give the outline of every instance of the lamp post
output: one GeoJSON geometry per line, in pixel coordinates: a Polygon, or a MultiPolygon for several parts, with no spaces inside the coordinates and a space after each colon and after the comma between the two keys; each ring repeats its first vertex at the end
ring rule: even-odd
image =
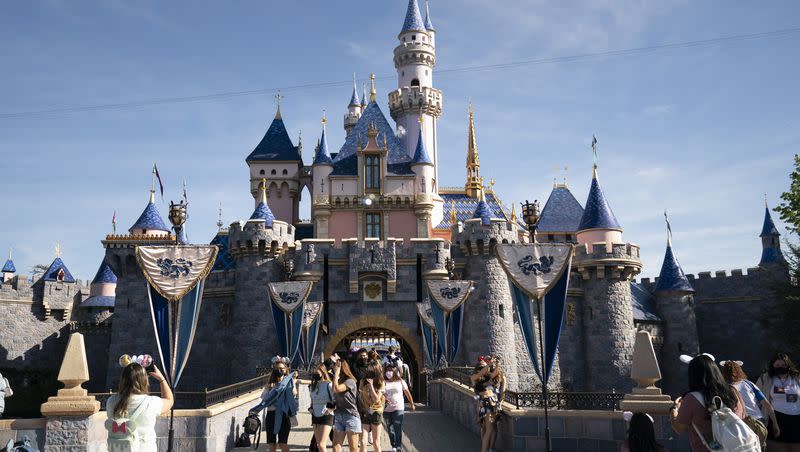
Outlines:
{"type": "MultiPolygon", "coordinates": [[[[536,299],[538,327],[538,332],[540,352],[542,379],[542,404],[544,409],[545,419],[545,451],[551,452],[552,448],[549,425],[548,400],[547,378],[545,362],[545,356],[543,336],[542,310],[541,306],[542,300],[536,299]]],[[[536,243],[536,232],[540,218],[540,213],[538,199],[531,203],[526,200],[522,207],[523,217],[531,237],[531,243],[536,243]]]]}
{"type": "MultiPolygon", "coordinates": [[[[168,217],[173,226],[176,237],[176,243],[180,244],[177,237],[180,237],[182,228],[186,221],[187,217],[187,210],[188,204],[182,200],[177,204],[171,201],[170,202],[168,217]]],[[[173,452],[174,448],[174,403],[170,410],[170,419],[168,435],[168,447],[167,452],[173,452]]],[[[172,329],[175,331],[177,319],[177,312],[173,311],[172,320],[172,329]]],[[[174,395],[175,393],[175,387],[171,383],[171,389],[174,395]]],[[[177,303],[173,303],[173,310],[177,303]]]]}

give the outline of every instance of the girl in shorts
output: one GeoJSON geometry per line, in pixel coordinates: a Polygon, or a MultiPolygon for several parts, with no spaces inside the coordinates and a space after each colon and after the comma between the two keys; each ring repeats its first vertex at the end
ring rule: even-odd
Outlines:
{"type": "Polygon", "coordinates": [[[381,436],[382,417],[384,408],[385,400],[384,391],[385,393],[383,370],[381,365],[376,361],[370,364],[365,377],[361,382],[359,394],[365,409],[362,418],[362,428],[364,432],[361,439],[361,451],[366,451],[367,445],[367,436],[371,435],[372,443],[374,452],[381,452],[380,442],[381,436]]]}
{"type": "Polygon", "coordinates": [[[310,390],[311,406],[309,409],[312,415],[312,424],[317,447],[320,452],[327,451],[327,444],[330,432],[334,423],[334,418],[333,413],[335,407],[332,384],[330,380],[326,366],[321,364],[312,372],[310,390]]]}
{"type": "Polygon", "coordinates": [[[333,452],[341,452],[344,439],[347,438],[349,450],[354,451],[358,450],[358,442],[357,438],[362,429],[356,401],[357,385],[356,380],[347,362],[343,360],[336,360],[333,367],[334,377],[332,382],[335,402],[333,452]]]}

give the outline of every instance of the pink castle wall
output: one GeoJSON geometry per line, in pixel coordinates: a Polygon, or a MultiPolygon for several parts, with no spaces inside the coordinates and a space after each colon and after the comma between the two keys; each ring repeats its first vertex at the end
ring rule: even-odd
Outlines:
{"type": "Polygon", "coordinates": [[[407,243],[409,238],[417,238],[417,219],[413,212],[409,211],[392,211],[394,212],[389,212],[388,225],[386,237],[401,238],[406,239],[407,243]]]}
{"type": "Polygon", "coordinates": [[[357,219],[356,212],[352,211],[340,211],[336,212],[332,212],[329,218],[328,229],[328,238],[336,240],[337,246],[340,244],[342,239],[354,238],[357,237],[357,219]]]}
{"type": "Polygon", "coordinates": [[[291,197],[290,198],[288,184],[283,183],[279,190],[275,184],[270,187],[268,198],[268,202],[270,209],[277,220],[285,221],[290,224],[294,224],[294,203],[291,197]]]}

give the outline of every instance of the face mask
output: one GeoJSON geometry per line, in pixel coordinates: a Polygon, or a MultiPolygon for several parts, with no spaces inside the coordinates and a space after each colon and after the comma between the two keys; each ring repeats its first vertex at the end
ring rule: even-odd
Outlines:
{"type": "Polygon", "coordinates": [[[367,363],[368,359],[363,357],[358,359],[358,363],[363,366],[365,366],[367,363]]]}
{"type": "Polygon", "coordinates": [[[786,367],[775,367],[774,370],[775,374],[782,375],[787,374],[789,373],[789,369],[786,367]]]}
{"type": "Polygon", "coordinates": [[[392,379],[393,377],[393,373],[392,371],[388,371],[384,373],[386,374],[385,375],[386,379],[392,379]]]}
{"type": "Polygon", "coordinates": [[[317,382],[319,382],[321,380],[321,376],[318,374],[313,374],[312,377],[312,381],[317,382]]]}

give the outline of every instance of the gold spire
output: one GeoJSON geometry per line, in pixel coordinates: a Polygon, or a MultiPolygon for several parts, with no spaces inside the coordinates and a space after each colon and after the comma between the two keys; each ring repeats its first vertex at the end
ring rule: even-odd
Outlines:
{"type": "Polygon", "coordinates": [[[517,220],[515,209],[515,205],[516,204],[512,203],[511,218],[512,223],[516,224],[517,220]]]}
{"type": "Polygon", "coordinates": [[[370,75],[370,83],[371,87],[370,96],[370,102],[372,102],[376,101],[376,97],[375,78],[375,74],[373,73],[371,74],[370,75]]]}
{"type": "Polygon", "coordinates": [[[455,225],[457,223],[457,219],[455,207],[455,203],[451,203],[450,219],[451,227],[455,225]]]}
{"type": "Polygon", "coordinates": [[[61,256],[61,247],[60,242],[57,241],[55,245],[55,254],[57,258],[60,258],[61,256]]]}
{"type": "Polygon", "coordinates": [[[465,191],[470,197],[477,198],[483,192],[482,181],[479,172],[479,160],[475,134],[473,108],[470,100],[469,106],[468,145],[466,164],[467,172],[467,178],[465,186],[465,191]]]}
{"type": "Polygon", "coordinates": [[[260,187],[261,193],[261,198],[260,202],[264,203],[265,205],[267,204],[266,187],[266,182],[267,184],[266,178],[262,178],[261,181],[260,187]]]}
{"type": "Polygon", "coordinates": [[[282,97],[282,96],[279,90],[274,98],[276,98],[277,108],[276,110],[275,119],[282,119],[280,108],[280,105],[282,97]]]}
{"type": "Polygon", "coordinates": [[[327,122],[326,114],[326,110],[324,109],[323,108],[323,112],[321,121],[323,128],[324,129],[327,122]]]}

